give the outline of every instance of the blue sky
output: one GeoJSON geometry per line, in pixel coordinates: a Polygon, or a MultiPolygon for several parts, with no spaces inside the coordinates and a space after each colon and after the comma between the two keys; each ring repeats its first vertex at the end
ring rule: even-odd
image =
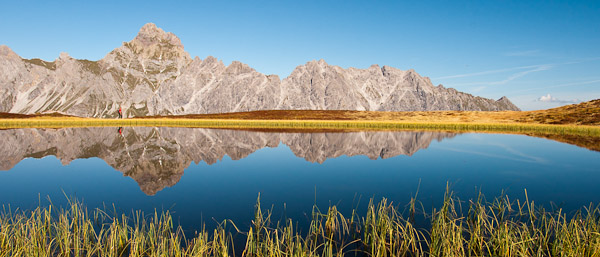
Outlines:
{"type": "Polygon", "coordinates": [[[0,44],[7,45],[24,58],[56,59],[62,51],[76,58],[97,60],[126,41],[130,41],[145,23],[152,22],[161,28],[178,36],[189,53],[202,59],[211,54],[227,64],[234,60],[243,61],[260,72],[287,77],[296,66],[315,59],[323,59],[330,64],[345,67],[367,68],[372,64],[386,65],[405,70],[413,68],[423,76],[430,77],[434,85],[440,84],[476,95],[496,99],[505,95],[524,110],[549,108],[574,102],[600,98],[600,1],[242,1],[214,1],[210,2],[190,1],[105,1],[101,3],[83,1],[63,2],[12,1],[4,3],[0,16],[0,44]]]}

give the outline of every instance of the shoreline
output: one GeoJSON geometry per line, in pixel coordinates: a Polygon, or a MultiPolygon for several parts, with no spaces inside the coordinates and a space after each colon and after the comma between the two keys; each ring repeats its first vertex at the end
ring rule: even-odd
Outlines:
{"type": "Polygon", "coordinates": [[[513,122],[448,122],[444,121],[436,122],[423,122],[388,120],[331,120],[297,119],[216,119],[172,118],[144,118],[110,119],[71,117],[35,117],[33,118],[0,118],[0,129],[37,128],[95,127],[177,127],[223,129],[237,129],[284,130],[288,129],[300,132],[311,132],[311,130],[328,130],[344,132],[349,131],[390,131],[413,130],[465,132],[479,132],[498,133],[521,134],[536,133],[560,135],[573,135],[595,137],[600,137],[600,126],[567,124],[544,124],[513,122]]]}

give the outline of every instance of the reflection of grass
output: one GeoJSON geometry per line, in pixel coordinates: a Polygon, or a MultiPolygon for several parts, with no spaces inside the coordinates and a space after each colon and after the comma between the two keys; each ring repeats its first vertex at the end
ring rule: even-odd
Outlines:
{"type": "Polygon", "coordinates": [[[574,145],[596,151],[600,151],[600,136],[585,136],[581,135],[563,134],[555,134],[533,133],[527,133],[527,135],[545,138],[574,145]]]}
{"type": "Polygon", "coordinates": [[[491,202],[485,202],[483,196],[464,205],[451,192],[447,190],[442,206],[425,215],[430,222],[428,231],[415,227],[414,215],[420,213],[413,199],[404,213],[384,199],[377,204],[370,200],[365,217],[359,217],[354,210],[349,216],[343,216],[334,205],[324,212],[314,206],[309,227],[301,234],[293,220],[271,221],[271,213],[262,209],[258,200],[255,212],[255,217],[250,228],[241,228],[230,222],[224,222],[210,233],[202,228],[191,238],[186,238],[181,228],[174,225],[169,212],[145,216],[138,212],[132,217],[121,216],[112,217],[101,211],[88,212],[82,204],[73,201],[66,211],[48,207],[25,212],[4,211],[0,217],[0,256],[231,256],[236,254],[246,256],[353,256],[357,254],[367,256],[600,256],[600,208],[591,206],[570,216],[559,210],[550,212],[528,200],[522,201],[511,201],[506,197],[497,198],[491,202]],[[245,248],[233,253],[233,235],[224,227],[230,223],[246,241],[245,248]]]}

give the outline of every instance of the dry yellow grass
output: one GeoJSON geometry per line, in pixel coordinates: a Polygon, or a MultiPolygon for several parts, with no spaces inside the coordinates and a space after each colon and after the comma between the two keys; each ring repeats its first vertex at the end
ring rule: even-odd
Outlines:
{"type": "Polygon", "coordinates": [[[167,116],[159,116],[143,117],[149,119],[163,118],[174,119],[193,119],[258,120],[334,120],[404,122],[413,123],[516,123],[541,124],[586,125],[600,125],[600,99],[592,101],[545,110],[535,111],[503,111],[493,112],[471,111],[439,111],[417,112],[385,112],[333,110],[329,111],[315,110],[275,110],[232,113],[167,116]]]}
{"type": "Polygon", "coordinates": [[[416,198],[412,198],[405,209],[384,198],[379,201],[371,198],[365,211],[357,209],[345,214],[339,211],[336,205],[330,205],[328,209],[321,211],[316,205],[306,215],[307,226],[299,227],[299,220],[285,219],[277,220],[272,211],[261,206],[260,196],[255,206],[254,219],[249,223],[236,225],[232,220],[223,220],[212,230],[207,230],[204,223],[198,225],[193,236],[185,233],[169,211],[146,215],[139,211],[133,211],[131,216],[113,214],[104,210],[91,210],[75,199],[71,199],[65,208],[50,206],[25,211],[2,208],[0,215],[0,257],[17,256],[125,256],[136,257],[157,256],[172,257],[197,256],[289,257],[378,256],[398,257],[403,256],[429,257],[440,256],[456,257],[481,256],[600,256],[600,209],[593,203],[567,215],[562,208],[547,210],[529,200],[525,189],[525,201],[512,200],[503,194],[489,202],[481,194],[475,199],[461,200],[447,187],[443,203],[437,208],[427,212],[416,198]],[[234,237],[245,241],[243,248],[235,248],[234,237]],[[426,219],[418,223],[413,218],[421,212],[426,219]]]}
{"type": "Polygon", "coordinates": [[[485,112],[471,111],[394,112],[349,111],[285,110],[260,111],[235,113],[145,117],[128,119],[98,119],[56,115],[36,115],[0,114],[0,129],[29,127],[46,128],[69,127],[128,126],[158,126],[269,130],[319,131],[328,130],[342,131],[357,130],[437,130],[463,132],[472,131],[500,133],[515,133],[542,136],[567,135],[596,138],[600,138],[600,100],[541,111],[520,112],[516,111],[485,112]]]}

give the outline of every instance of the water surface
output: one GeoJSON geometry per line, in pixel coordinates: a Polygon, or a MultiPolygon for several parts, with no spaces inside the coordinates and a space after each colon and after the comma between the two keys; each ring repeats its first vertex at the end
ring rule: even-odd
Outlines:
{"type": "Polygon", "coordinates": [[[152,213],[154,209],[172,211],[177,221],[187,230],[197,229],[203,221],[209,227],[227,218],[242,226],[249,225],[253,215],[253,207],[260,193],[262,206],[272,207],[276,216],[305,220],[314,203],[323,208],[335,203],[343,213],[348,213],[354,208],[364,207],[372,196],[376,201],[385,197],[402,207],[418,192],[418,198],[427,210],[440,206],[447,183],[461,199],[475,198],[480,191],[489,197],[505,194],[514,199],[524,199],[524,188],[530,199],[549,208],[556,206],[572,211],[589,204],[600,202],[600,153],[568,144],[529,136],[488,134],[460,134],[437,132],[365,132],[339,133],[279,133],[183,128],[67,128],[63,129],[17,129],[0,131],[0,203],[15,208],[27,209],[48,204],[47,195],[55,205],[63,205],[67,196],[74,196],[91,208],[107,208],[127,213],[137,209],[152,213]]]}

